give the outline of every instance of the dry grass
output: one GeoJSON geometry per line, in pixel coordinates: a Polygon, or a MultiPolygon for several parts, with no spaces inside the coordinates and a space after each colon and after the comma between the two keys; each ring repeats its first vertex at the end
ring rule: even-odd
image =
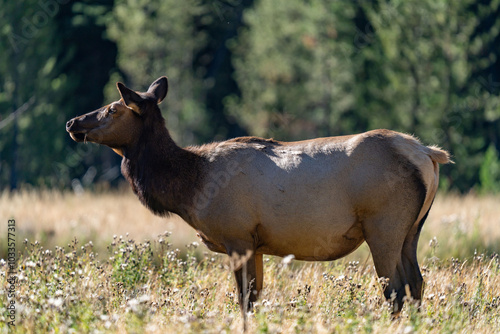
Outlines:
{"type": "MultiPolygon", "coordinates": [[[[40,192],[23,192],[12,197],[6,192],[0,196],[0,217],[14,217],[18,226],[19,240],[26,238],[40,241],[51,246],[65,244],[76,236],[82,241],[104,242],[108,243],[114,235],[124,235],[128,232],[130,237],[138,240],[155,238],[158,234],[167,230],[173,232],[179,240],[176,245],[183,246],[187,243],[196,240],[196,234],[177,215],[167,219],[155,216],[138,201],[129,188],[125,188],[120,192],[96,194],[88,193],[81,194],[53,192],[48,191],[40,192]]],[[[6,229],[0,229],[0,237],[5,233],[6,229]]]]}
{"type": "MultiPolygon", "coordinates": [[[[135,333],[236,332],[242,328],[233,281],[223,255],[212,254],[202,246],[196,248],[196,234],[178,218],[164,219],[155,217],[146,210],[128,190],[120,193],[84,194],[80,196],[48,192],[19,194],[11,198],[5,193],[0,198],[0,217],[5,217],[5,227],[0,230],[0,238],[5,241],[8,217],[16,218],[17,248],[23,255],[18,263],[20,284],[17,289],[17,317],[14,332],[23,333],[46,332],[102,332],[135,333]],[[171,231],[173,235],[164,235],[165,230],[171,231]]],[[[330,262],[284,264],[280,258],[265,257],[265,284],[262,299],[250,319],[250,332],[315,332],[410,333],[414,332],[451,333],[492,333],[500,331],[500,266],[498,257],[500,234],[500,210],[498,197],[440,196],[436,200],[421,237],[419,253],[427,285],[421,311],[409,302],[398,320],[391,320],[387,304],[383,302],[378,282],[366,247],[350,255],[348,259],[330,262]]],[[[7,300],[3,288],[0,292],[0,332],[8,332],[3,318],[7,300]]],[[[6,265],[0,263],[0,286],[6,286],[6,265]]]]}

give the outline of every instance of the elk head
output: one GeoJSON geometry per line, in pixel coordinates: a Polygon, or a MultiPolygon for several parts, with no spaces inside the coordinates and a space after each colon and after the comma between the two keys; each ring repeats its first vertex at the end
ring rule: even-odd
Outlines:
{"type": "Polygon", "coordinates": [[[120,100],[111,103],[96,110],[78,117],[76,117],[67,122],[66,129],[72,139],[78,142],[91,142],[101,144],[110,147],[118,154],[123,155],[123,150],[134,145],[141,135],[144,128],[144,122],[150,113],[160,114],[159,109],[157,105],[165,98],[168,90],[168,81],[166,77],[161,77],[151,84],[147,92],[143,93],[134,91],[128,88],[123,83],[117,83],[117,87],[121,96],[120,100]]]}

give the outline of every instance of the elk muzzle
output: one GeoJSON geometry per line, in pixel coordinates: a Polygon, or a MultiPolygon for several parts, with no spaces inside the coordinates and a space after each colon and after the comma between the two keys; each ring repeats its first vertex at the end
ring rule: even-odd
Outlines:
{"type": "Polygon", "coordinates": [[[92,112],[87,114],[74,118],[70,120],[66,123],[66,130],[74,141],[79,142],[90,141],[94,142],[99,143],[99,138],[95,138],[95,130],[103,126],[102,122],[99,118],[99,112],[92,112]]]}

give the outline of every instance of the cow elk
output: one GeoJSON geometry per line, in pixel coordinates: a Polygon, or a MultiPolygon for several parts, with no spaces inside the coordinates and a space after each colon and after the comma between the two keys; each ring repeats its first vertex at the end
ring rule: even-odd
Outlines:
{"type": "Polygon", "coordinates": [[[393,314],[400,311],[407,292],[417,301],[422,299],[423,284],[416,253],[419,234],[430,209],[438,187],[439,165],[450,162],[449,153],[434,146],[425,146],[412,136],[388,130],[376,130],[353,135],[287,142],[251,137],[242,137],[200,146],[178,147],[170,136],[158,106],[168,93],[167,77],[161,77],[151,84],[147,92],[136,92],[118,82],[121,99],[92,112],[72,119],[65,126],[71,137],[78,142],[92,142],[108,146],[122,157],[121,171],[142,203],[157,215],[177,214],[198,232],[201,239],[210,250],[231,255],[239,296],[239,302],[245,319],[246,309],[256,301],[263,286],[263,254],[286,256],[292,254],[297,260],[330,261],[346,256],[366,241],[370,249],[378,276],[389,281],[384,287],[384,297],[393,300],[393,314]],[[245,261],[237,261],[233,255],[239,255],[245,261]]]}

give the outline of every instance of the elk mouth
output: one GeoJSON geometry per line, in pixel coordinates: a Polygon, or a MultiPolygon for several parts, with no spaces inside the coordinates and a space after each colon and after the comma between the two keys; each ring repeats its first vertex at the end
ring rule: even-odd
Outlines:
{"type": "Polygon", "coordinates": [[[79,142],[86,142],[87,133],[83,132],[69,132],[70,136],[74,141],[79,142]]]}
{"type": "Polygon", "coordinates": [[[102,134],[101,132],[103,128],[106,129],[106,124],[102,124],[97,121],[90,119],[90,121],[86,119],[87,115],[85,115],[72,119],[66,123],[66,130],[69,134],[72,139],[76,142],[85,142],[83,143],[91,142],[100,144],[102,139],[102,134]]]}
{"type": "Polygon", "coordinates": [[[66,130],[70,135],[70,136],[74,141],[79,142],[86,142],[87,140],[87,135],[89,131],[90,130],[83,128],[75,117],[74,119],[72,119],[66,123],[66,130]]]}

